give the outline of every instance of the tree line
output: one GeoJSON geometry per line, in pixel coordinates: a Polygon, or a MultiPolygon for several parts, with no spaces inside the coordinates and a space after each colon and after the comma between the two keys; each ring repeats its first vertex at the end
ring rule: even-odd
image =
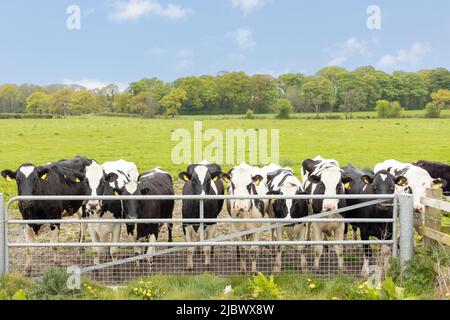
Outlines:
{"type": "Polygon", "coordinates": [[[247,75],[243,72],[222,72],[214,76],[209,75],[184,77],[168,83],[156,78],[146,78],[131,83],[123,93],[114,83],[100,89],[90,90],[78,85],[60,85],[42,86],[26,84],[19,85],[7,84],[0,86],[0,113],[19,113],[56,114],[65,116],[95,113],[129,113],[152,117],[163,113],[172,117],[178,114],[233,114],[278,112],[281,105],[284,112],[330,112],[340,111],[350,116],[355,111],[375,110],[377,106],[381,110],[387,102],[395,108],[407,109],[422,109],[436,104],[432,101],[432,94],[450,90],[450,71],[445,68],[440,68],[415,72],[394,71],[391,75],[367,65],[350,71],[340,67],[326,67],[311,75],[289,73],[281,75],[277,78],[264,74],[247,75]]]}

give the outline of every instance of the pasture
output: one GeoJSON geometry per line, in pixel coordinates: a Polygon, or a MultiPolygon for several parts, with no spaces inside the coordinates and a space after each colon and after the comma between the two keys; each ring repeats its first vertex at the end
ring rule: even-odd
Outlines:
{"type": "MultiPolygon", "coordinates": [[[[100,162],[122,158],[136,163],[141,172],[159,166],[168,170],[176,177],[179,172],[185,169],[185,165],[174,165],[171,160],[171,150],[178,143],[170,140],[172,131],[183,127],[192,133],[195,118],[170,120],[160,119],[115,118],[90,116],[65,119],[37,120],[0,120],[0,169],[16,169],[21,163],[30,162],[37,165],[60,159],[81,155],[93,158],[100,162]]],[[[343,165],[350,163],[362,167],[372,168],[377,162],[393,158],[405,162],[424,159],[450,163],[449,147],[450,119],[410,119],[324,120],[278,120],[274,119],[256,120],[203,120],[203,129],[216,128],[224,133],[227,128],[238,129],[280,129],[280,164],[291,166],[299,175],[302,160],[319,155],[336,158],[343,165]]],[[[0,188],[7,198],[16,194],[16,185],[1,179],[0,188]]]]}

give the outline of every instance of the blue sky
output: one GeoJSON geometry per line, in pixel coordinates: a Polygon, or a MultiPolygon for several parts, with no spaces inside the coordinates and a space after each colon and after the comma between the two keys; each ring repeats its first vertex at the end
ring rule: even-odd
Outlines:
{"type": "Polygon", "coordinates": [[[250,74],[267,73],[277,76],[287,72],[301,72],[310,74],[327,65],[338,65],[351,69],[364,65],[372,65],[388,72],[395,70],[415,71],[425,68],[450,67],[450,4],[449,0],[418,1],[344,0],[340,1],[258,0],[107,0],[94,1],[84,0],[39,0],[33,1],[0,1],[0,83],[79,83],[92,88],[112,82],[122,85],[146,77],[158,77],[166,81],[189,75],[215,74],[220,71],[244,71],[250,74]],[[367,28],[367,7],[377,5],[381,10],[381,27],[378,31],[367,28]],[[81,29],[71,30],[67,29],[68,9],[69,5],[77,5],[81,10],[81,29]]]}

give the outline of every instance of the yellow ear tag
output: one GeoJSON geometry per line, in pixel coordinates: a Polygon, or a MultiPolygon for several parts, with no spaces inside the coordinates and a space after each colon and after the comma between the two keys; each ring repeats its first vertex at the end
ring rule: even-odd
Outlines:
{"type": "Polygon", "coordinates": [[[119,196],[119,193],[116,191],[114,191],[115,196],[119,196]]]}
{"type": "Polygon", "coordinates": [[[255,185],[258,186],[260,185],[261,181],[262,180],[257,179],[259,180],[255,181],[255,185]]]}
{"type": "Polygon", "coordinates": [[[352,183],[348,182],[344,184],[345,189],[348,190],[351,188],[351,184],[352,183]]]}
{"type": "Polygon", "coordinates": [[[7,182],[11,182],[13,180],[8,176],[6,176],[6,180],[7,182]]]}
{"type": "Polygon", "coordinates": [[[189,180],[188,176],[186,175],[183,176],[184,181],[188,182],[189,180]]]}
{"type": "Polygon", "coordinates": [[[75,181],[76,183],[80,183],[82,181],[78,178],[76,178],[75,181]]]}
{"type": "Polygon", "coordinates": [[[45,180],[43,181],[47,180],[48,176],[48,174],[43,174],[45,175],[41,176],[41,180],[45,180]]]}
{"type": "Polygon", "coordinates": [[[217,175],[213,180],[213,182],[217,182],[218,178],[217,175]]]}
{"type": "Polygon", "coordinates": [[[441,189],[442,188],[442,184],[434,184],[433,187],[433,189],[441,189]]]}

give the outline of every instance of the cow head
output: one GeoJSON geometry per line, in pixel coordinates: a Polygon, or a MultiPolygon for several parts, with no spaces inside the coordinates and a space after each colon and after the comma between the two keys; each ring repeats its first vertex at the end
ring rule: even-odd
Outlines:
{"type": "Polygon", "coordinates": [[[405,173],[405,176],[407,179],[404,184],[401,185],[396,188],[396,193],[409,193],[413,195],[414,212],[419,213],[424,213],[425,206],[421,202],[421,198],[426,196],[426,190],[433,188],[445,188],[447,181],[441,178],[433,179],[426,170],[415,166],[411,166],[405,173]]]}
{"type": "Polygon", "coordinates": [[[212,164],[200,164],[196,165],[192,165],[188,167],[187,171],[181,172],[178,177],[185,182],[190,184],[193,195],[212,195],[217,194],[217,189],[215,184],[221,177],[222,172],[220,166],[212,164]]]}
{"type": "MultiPolygon", "coordinates": [[[[40,183],[47,181],[48,179],[50,169],[46,167],[37,167],[31,164],[23,164],[15,171],[9,170],[5,170],[0,173],[6,181],[9,182],[16,181],[19,196],[31,196],[35,194],[36,186],[40,183]]],[[[32,201],[20,201],[20,206],[24,209],[28,208],[32,205],[32,201]]]]}
{"type": "MultiPolygon", "coordinates": [[[[276,172],[270,173],[267,176],[268,183],[269,188],[268,195],[284,195],[288,196],[305,194],[301,184],[298,180],[292,173],[292,171],[287,171],[282,169],[276,172]]],[[[307,216],[308,212],[307,204],[307,200],[291,199],[276,199],[271,201],[275,217],[280,218],[298,218],[307,216]]]]}
{"type": "MultiPolygon", "coordinates": [[[[134,181],[130,181],[122,188],[118,189],[114,189],[115,194],[126,196],[134,196],[147,195],[149,192],[149,190],[144,188],[134,181]]],[[[138,214],[142,206],[142,200],[123,200],[124,210],[124,219],[138,219],[138,214]]]]}
{"type": "MultiPolygon", "coordinates": [[[[86,194],[93,196],[114,195],[114,188],[109,184],[112,184],[117,180],[118,176],[117,174],[113,173],[106,174],[103,170],[102,166],[95,162],[86,168],[85,176],[83,181],[85,185],[86,190],[86,194]]],[[[88,212],[94,213],[98,212],[101,208],[101,201],[97,200],[91,200],[84,203],[88,212]]]]}
{"type": "MultiPolygon", "coordinates": [[[[313,194],[334,196],[342,194],[345,194],[344,186],[352,182],[352,179],[348,177],[342,177],[342,172],[340,168],[332,164],[328,164],[321,167],[321,170],[308,176],[309,183],[313,183],[313,194]]],[[[322,200],[316,199],[313,202],[313,207],[315,212],[324,211],[332,211],[345,206],[345,200],[333,199],[326,199],[322,200]]]]}
{"type": "MultiPolygon", "coordinates": [[[[222,175],[223,179],[229,184],[229,193],[233,195],[243,196],[250,195],[258,195],[256,189],[263,181],[263,176],[259,174],[256,174],[253,172],[251,167],[245,164],[240,165],[232,169],[227,173],[222,175]]],[[[247,199],[238,199],[232,201],[232,210],[235,214],[239,215],[240,213],[249,212],[253,207],[254,201],[247,199]]]]}
{"type": "MultiPolygon", "coordinates": [[[[394,194],[396,186],[403,186],[407,184],[407,180],[404,176],[400,176],[396,177],[386,170],[382,170],[374,174],[367,174],[362,176],[361,179],[364,185],[363,192],[370,194],[394,194]]],[[[390,209],[392,202],[384,202],[376,205],[377,209],[390,209]]]]}

